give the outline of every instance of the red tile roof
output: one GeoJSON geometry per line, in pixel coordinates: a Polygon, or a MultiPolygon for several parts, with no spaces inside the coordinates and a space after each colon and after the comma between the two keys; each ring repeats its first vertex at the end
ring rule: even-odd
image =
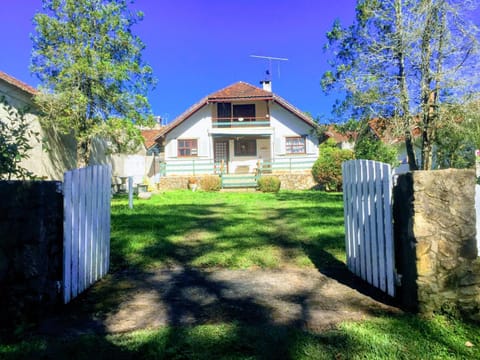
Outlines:
{"type": "MultiPolygon", "coordinates": [[[[383,118],[372,118],[368,123],[370,128],[377,138],[381,140],[387,144],[394,144],[405,140],[404,133],[400,131],[401,127],[397,127],[395,123],[383,118]]],[[[414,139],[420,136],[422,132],[419,124],[420,120],[418,117],[414,117],[411,126],[410,130],[412,135],[414,139]]]]}
{"type": "Polygon", "coordinates": [[[338,143],[355,141],[358,135],[358,133],[357,132],[349,131],[345,133],[339,131],[335,129],[335,126],[331,125],[330,125],[324,134],[329,138],[333,139],[338,143]]]}
{"type": "Polygon", "coordinates": [[[316,124],[311,118],[279,96],[273,93],[241,81],[224,88],[205,97],[193,105],[178,117],[171,123],[163,128],[157,138],[165,135],[176,127],[192,115],[209,103],[225,101],[242,100],[270,100],[274,101],[281,106],[292,113],[311,126],[316,126],[316,124]]]}
{"type": "Polygon", "coordinates": [[[141,130],[141,134],[144,139],[144,143],[146,148],[148,149],[155,145],[156,143],[155,139],[161,134],[162,130],[163,129],[150,129],[148,130],[141,130]]]}
{"type": "Polygon", "coordinates": [[[31,86],[7,74],[1,71],[0,72],[0,80],[7,82],[7,83],[16,87],[31,95],[35,95],[37,94],[37,90],[31,86]]]}
{"type": "Polygon", "coordinates": [[[208,96],[208,101],[222,101],[226,100],[247,99],[273,99],[273,94],[270,92],[244,82],[238,82],[234,84],[226,87],[208,96]]]}

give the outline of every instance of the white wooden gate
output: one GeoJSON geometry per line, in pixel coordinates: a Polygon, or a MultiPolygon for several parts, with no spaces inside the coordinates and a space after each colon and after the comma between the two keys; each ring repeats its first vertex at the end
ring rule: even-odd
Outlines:
{"type": "Polygon", "coordinates": [[[111,165],[96,165],[85,168],[77,169],[65,173],[64,178],[64,242],[63,265],[63,291],[64,303],[67,303],[108,272],[110,248],[110,207],[111,185],[111,165]]]}
{"type": "Polygon", "coordinates": [[[372,285],[387,293],[391,296],[395,296],[395,276],[392,209],[392,171],[390,165],[370,160],[351,160],[343,163],[342,167],[347,261],[348,269],[372,285]]]}
{"type": "Polygon", "coordinates": [[[476,217],[476,227],[477,247],[477,255],[480,256],[480,185],[476,185],[475,197],[476,217]]]}

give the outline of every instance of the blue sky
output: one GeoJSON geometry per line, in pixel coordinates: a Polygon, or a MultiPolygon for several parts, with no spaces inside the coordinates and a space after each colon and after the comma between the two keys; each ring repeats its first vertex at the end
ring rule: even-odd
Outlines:
{"type": "MultiPolygon", "coordinates": [[[[327,68],[327,62],[322,48],[325,42],[325,35],[336,18],[349,25],[353,20],[355,0],[261,0],[136,0],[132,8],[145,12],[144,20],[134,28],[135,33],[140,36],[146,46],[144,58],[152,67],[158,82],[155,90],[148,95],[154,113],[171,121],[199,99],[234,82],[245,81],[258,86],[270,64],[267,60],[251,58],[251,54],[288,58],[285,62],[271,62],[273,91],[304,111],[308,111],[315,117],[329,118],[334,97],[327,97],[321,92],[320,83],[321,75],[327,68]]],[[[0,29],[2,48],[0,59],[0,70],[5,72],[33,86],[37,86],[39,81],[28,72],[32,44],[29,36],[34,30],[32,19],[35,13],[41,9],[41,0],[1,0],[0,29]]]]}

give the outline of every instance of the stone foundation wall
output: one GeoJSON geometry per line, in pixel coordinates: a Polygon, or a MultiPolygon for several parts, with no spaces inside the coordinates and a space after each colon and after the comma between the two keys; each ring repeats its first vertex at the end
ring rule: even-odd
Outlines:
{"type": "MultiPolygon", "coordinates": [[[[313,178],[312,174],[308,171],[303,173],[279,173],[267,174],[277,176],[281,182],[281,190],[306,190],[315,188],[317,185],[313,178]]],[[[192,176],[168,176],[160,178],[158,185],[158,190],[163,191],[185,189],[187,189],[188,181],[192,176]]],[[[194,176],[199,184],[202,174],[197,176],[194,176]]]]}
{"type": "Polygon", "coordinates": [[[307,190],[316,188],[317,184],[314,179],[310,171],[302,173],[274,173],[274,175],[280,178],[281,184],[281,190],[307,190]]]}
{"type": "Polygon", "coordinates": [[[461,170],[449,169],[432,171],[418,171],[400,176],[394,192],[394,208],[397,272],[402,275],[402,285],[399,290],[399,296],[403,304],[409,309],[418,311],[423,314],[431,314],[437,311],[459,314],[480,322],[480,262],[477,255],[476,238],[475,194],[475,170],[461,170]]]}
{"type": "Polygon", "coordinates": [[[45,181],[0,181],[0,330],[27,322],[33,321],[41,314],[47,312],[49,307],[56,304],[61,300],[58,285],[62,278],[63,220],[63,197],[60,191],[61,182],[45,181]]]}
{"type": "MultiPolygon", "coordinates": [[[[174,190],[187,189],[188,187],[188,179],[192,177],[192,176],[165,176],[160,178],[159,182],[157,185],[158,190],[163,191],[174,190]]],[[[197,183],[201,182],[200,181],[201,176],[200,175],[198,176],[194,176],[197,180],[197,183]]]]}

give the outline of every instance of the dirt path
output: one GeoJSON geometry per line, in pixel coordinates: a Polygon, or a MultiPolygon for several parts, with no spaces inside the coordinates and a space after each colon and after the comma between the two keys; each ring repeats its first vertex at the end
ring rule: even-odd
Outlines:
{"type": "Polygon", "coordinates": [[[359,320],[384,313],[396,313],[400,310],[384,303],[389,300],[346,273],[335,273],[333,278],[320,273],[315,269],[292,268],[277,270],[251,269],[247,270],[203,270],[179,267],[148,272],[119,272],[108,276],[70,304],[64,307],[63,313],[42,323],[40,331],[45,334],[75,334],[92,332],[107,333],[117,333],[168,325],[193,325],[236,321],[249,324],[266,324],[296,326],[315,331],[331,328],[340,322],[348,320],[359,320]],[[372,299],[372,295],[383,302],[372,299]]]}

